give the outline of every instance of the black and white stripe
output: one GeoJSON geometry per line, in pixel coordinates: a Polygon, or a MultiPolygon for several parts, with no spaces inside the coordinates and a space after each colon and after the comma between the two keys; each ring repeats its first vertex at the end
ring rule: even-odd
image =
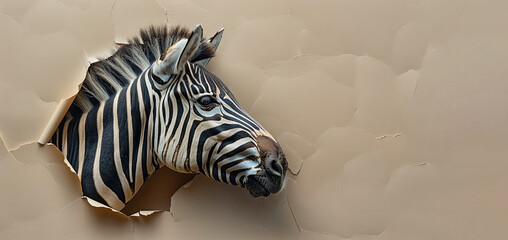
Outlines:
{"type": "Polygon", "coordinates": [[[149,70],[147,70],[129,86],[99,105],[94,107],[77,119],[70,119],[62,123],[53,137],[53,141],[64,153],[69,162],[78,175],[82,183],[84,195],[116,209],[121,209],[154,171],[160,167],[161,163],[153,153],[152,144],[154,135],[153,124],[149,124],[152,119],[153,97],[151,97],[151,85],[146,77],[149,70]]]}
{"type": "Polygon", "coordinates": [[[189,173],[201,173],[213,179],[234,185],[245,186],[247,176],[255,174],[262,169],[260,155],[256,140],[260,136],[272,138],[263,128],[244,111],[221,80],[204,69],[203,62],[207,63],[214,53],[208,45],[213,39],[202,42],[178,74],[165,81],[153,74],[153,69],[165,49],[188,36],[189,32],[180,28],[169,30],[165,28],[159,33],[152,29],[152,34],[145,35],[143,41],[131,41],[130,49],[123,48],[110,58],[91,68],[77,99],[53,136],[52,142],[61,149],[81,181],[84,195],[115,209],[122,209],[152,173],[163,165],[180,172],[189,173]],[[206,96],[214,101],[210,106],[201,104],[199,99],[206,96]]]}

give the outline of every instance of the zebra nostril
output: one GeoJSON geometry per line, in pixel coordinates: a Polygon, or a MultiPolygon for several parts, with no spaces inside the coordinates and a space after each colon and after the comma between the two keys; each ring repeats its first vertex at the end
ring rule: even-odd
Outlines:
{"type": "Polygon", "coordinates": [[[267,164],[267,170],[270,174],[281,177],[283,173],[283,168],[279,162],[277,160],[273,159],[267,164]]]}

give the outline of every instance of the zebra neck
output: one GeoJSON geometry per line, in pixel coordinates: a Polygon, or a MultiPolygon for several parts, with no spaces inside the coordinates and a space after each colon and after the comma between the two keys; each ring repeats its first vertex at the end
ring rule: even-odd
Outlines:
{"type": "Polygon", "coordinates": [[[146,78],[140,77],[114,96],[77,118],[69,119],[62,123],[53,137],[53,141],[62,151],[77,174],[82,184],[83,194],[93,199],[116,209],[122,209],[126,202],[130,200],[146,180],[161,165],[153,152],[154,122],[153,109],[154,100],[147,83],[146,78]]]}

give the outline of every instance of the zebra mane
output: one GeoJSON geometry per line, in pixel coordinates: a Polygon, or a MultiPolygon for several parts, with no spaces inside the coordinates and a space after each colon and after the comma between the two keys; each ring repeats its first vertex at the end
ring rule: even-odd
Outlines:
{"type": "MultiPolygon", "coordinates": [[[[181,39],[189,37],[191,33],[190,30],[181,26],[170,27],[165,26],[151,26],[145,29],[141,29],[139,35],[135,36],[128,40],[128,44],[120,44],[111,56],[91,64],[87,71],[86,76],[78,93],[68,112],[71,116],[75,117],[87,112],[94,107],[105,101],[131,83],[134,80],[170,47],[181,39]]],[[[198,48],[190,58],[190,62],[194,62],[213,57],[215,50],[206,39],[203,39],[198,48]]]]}

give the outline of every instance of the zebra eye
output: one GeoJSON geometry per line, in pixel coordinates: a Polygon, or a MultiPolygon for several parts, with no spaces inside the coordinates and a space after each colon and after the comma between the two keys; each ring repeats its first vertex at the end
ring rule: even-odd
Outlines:
{"type": "Polygon", "coordinates": [[[201,97],[196,101],[206,110],[210,110],[214,108],[217,104],[217,102],[213,97],[209,95],[206,95],[201,97]]]}

